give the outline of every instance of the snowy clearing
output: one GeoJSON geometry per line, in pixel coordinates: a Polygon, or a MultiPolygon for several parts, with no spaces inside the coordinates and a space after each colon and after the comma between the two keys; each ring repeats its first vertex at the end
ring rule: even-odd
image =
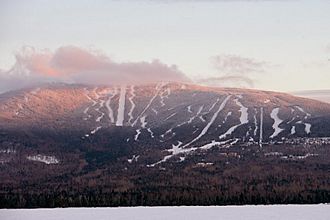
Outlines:
{"type": "Polygon", "coordinates": [[[234,99],[235,103],[241,108],[238,110],[240,113],[240,124],[235,125],[228,129],[225,133],[220,135],[219,138],[219,139],[223,139],[227,137],[227,136],[232,134],[236,129],[242,125],[247,124],[249,122],[248,119],[248,108],[247,108],[244,106],[242,104],[238,99],[234,99]]]}
{"type": "Polygon", "coordinates": [[[274,108],[271,113],[270,116],[274,121],[273,125],[272,126],[273,130],[274,128],[274,132],[270,137],[270,138],[274,138],[279,135],[278,134],[284,130],[285,129],[280,128],[279,125],[284,121],[280,119],[278,115],[279,111],[279,108],[274,108]]]}
{"type": "Polygon", "coordinates": [[[119,101],[118,108],[118,112],[117,117],[116,126],[123,126],[124,119],[125,107],[126,88],[126,86],[124,85],[122,86],[121,87],[119,101]]]}
{"type": "Polygon", "coordinates": [[[77,220],[75,219],[84,220],[94,219],[103,220],[122,220],[126,219],[143,220],[165,220],[184,219],[195,220],[200,219],[207,220],[211,219],[224,220],[242,219],[247,220],[288,220],[286,219],[295,220],[324,220],[329,219],[330,205],[322,204],[318,205],[270,205],[266,206],[262,205],[256,206],[211,206],[207,207],[203,206],[192,206],[188,207],[184,206],[180,207],[130,207],[108,208],[67,208],[45,209],[6,209],[0,210],[0,219],[13,220],[18,220],[22,219],[29,220],[61,220],[68,219],[77,220]]]}
{"type": "Polygon", "coordinates": [[[47,164],[58,164],[59,162],[59,160],[54,156],[48,156],[39,154],[37,155],[29,156],[25,157],[28,159],[26,160],[41,162],[47,164]]]}

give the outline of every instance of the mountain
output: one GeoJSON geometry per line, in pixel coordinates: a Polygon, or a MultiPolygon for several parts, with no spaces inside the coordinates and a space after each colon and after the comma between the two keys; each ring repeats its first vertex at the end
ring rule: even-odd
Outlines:
{"type": "Polygon", "coordinates": [[[330,103],[330,90],[304,90],[306,91],[301,91],[291,92],[291,94],[298,96],[304,97],[306,98],[315,99],[324,102],[330,103]]]}
{"type": "Polygon", "coordinates": [[[0,192],[0,203],[2,207],[100,206],[109,205],[163,205],[275,203],[309,203],[330,201],[330,178],[327,174],[330,169],[329,161],[330,157],[330,104],[318,101],[276,92],[242,89],[206,87],[191,84],[173,83],[160,83],[144,85],[97,86],[58,84],[47,84],[40,87],[9,92],[0,95],[0,192]]]}

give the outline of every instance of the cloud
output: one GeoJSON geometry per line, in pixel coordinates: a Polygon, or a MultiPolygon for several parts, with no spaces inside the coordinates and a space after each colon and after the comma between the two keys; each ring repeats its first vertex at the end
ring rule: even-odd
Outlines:
{"type": "Polygon", "coordinates": [[[141,84],[165,81],[190,82],[189,78],[174,65],[170,66],[163,63],[158,60],[154,60],[150,62],[126,62],[120,63],[114,61],[99,51],[93,51],[71,46],[67,46],[56,49],[55,53],[49,50],[37,50],[31,47],[24,47],[20,52],[16,54],[16,62],[12,68],[8,71],[0,71],[0,91],[8,90],[46,82],[62,82],[92,84],[141,84]]]}
{"type": "Polygon", "coordinates": [[[218,71],[220,73],[228,75],[232,75],[232,74],[236,75],[240,75],[259,72],[264,72],[266,67],[268,66],[267,62],[261,61],[255,61],[257,60],[251,58],[247,58],[235,55],[217,55],[219,56],[212,57],[212,61],[215,67],[218,71]]]}
{"type": "Polygon", "coordinates": [[[254,73],[264,73],[270,64],[264,61],[258,61],[254,59],[233,55],[223,54],[225,55],[220,55],[212,57],[211,60],[214,66],[217,71],[217,76],[198,80],[199,83],[214,86],[238,87],[249,88],[253,88],[255,83],[253,77],[254,73]]]}

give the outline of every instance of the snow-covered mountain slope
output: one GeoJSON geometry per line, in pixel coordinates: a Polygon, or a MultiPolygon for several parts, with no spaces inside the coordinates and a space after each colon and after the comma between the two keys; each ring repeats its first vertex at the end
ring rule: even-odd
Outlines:
{"type": "Polygon", "coordinates": [[[0,98],[0,186],[2,204],[7,208],[18,198],[17,207],[24,207],[36,203],[35,207],[43,206],[37,201],[46,201],[54,195],[71,195],[75,198],[67,201],[66,206],[83,205],[81,195],[93,195],[89,205],[130,205],[231,204],[244,200],[253,204],[268,201],[272,203],[285,203],[296,202],[295,198],[305,198],[304,202],[329,202],[329,192],[330,124],[330,104],[313,100],[275,92],[242,89],[212,88],[189,84],[169,83],[144,85],[97,86],[54,84],[2,94],[0,98]],[[24,200],[14,194],[8,192],[24,193],[24,200]],[[36,193],[38,200],[28,196],[32,193],[36,193]],[[147,196],[149,200],[140,199],[147,196]],[[259,197],[265,200],[254,200],[259,197]]]}
{"type": "Polygon", "coordinates": [[[140,130],[141,134],[150,133],[143,138],[154,138],[161,141],[165,141],[169,139],[179,139],[179,134],[183,130],[194,135],[199,140],[206,136],[211,134],[222,140],[236,137],[249,140],[250,139],[259,140],[262,132],[262,139],[266,140],[294,135],[299,136],[324,136],[320,131],[320,118],[328,118],[330,114],[330,105],[309,99],[295,97],[287,94],[254,90],[215,88],[210,88],[193,85],[170,83],[161,83],[152,85],[138,86],[125,85],[121,86],[106,87],[102,86],[96,87],[77,85],[48,85],[43,87],[7,93],[0,96],[0,122],[2,127],[33,126],[68,128],[75,129],[79,126],[84,129],[89,128],[91,134],[96,134],[96,130],[118,127],[140,130]],[[295,127],[294,134],[290,131],[295,127]]]}
{"type": "Polygon", "coordinates": [[[184,155],[202,149],[209,149],[215,146],[225,146],[236,143],[249,143],[262,145],[273,141],[281,141],[298,137],[319,137],[330,136],[330,104],[309,99],[301,98],[282,93],[242,89],[216,88],[202,87],[197,85],[173,83],[160,83],[155,84],[135,86],[131,85],[111,86],[93,86],[57,84],[3,94],[0,98],[0,129],[37,130],[54,130],[60,132],[64,130],[77,131],[79,136],[82,140],[89,141],[101,132],[121,132],[121,137],[111,139],[117,144],[127,144],[138,146],[153,144],[156,148],[166,150],[152,166],[166,161],[177,155],[184,155]]]}
{"type": "Polygon", "coordinates": [[[118,138],[117,143],[124,142],[133,145],[143,145],[149,142],[170,152],[161,161],[166,161],[172,157],[183,153],[188,153],[207,146],[241,142],[259,143],[261,145],[270,141],[286,139],[297,137],[317,137],[330,136],[330,105],[309,99],[295,97],[287,94],[254,90],[203,87],[189,84],[171,83],[160,83],[140,86],[125,85],[108,87],[109,86],[90,86],[57,84],[3,94],[0,98],[0,125],[2,129],[10,128],[21,129],[51,129],[57,131],[66,130],[79,131],[81,138],[86,140],[104,130],[109,132],[120,129],[123,134],[122,140],[118,138]]]}

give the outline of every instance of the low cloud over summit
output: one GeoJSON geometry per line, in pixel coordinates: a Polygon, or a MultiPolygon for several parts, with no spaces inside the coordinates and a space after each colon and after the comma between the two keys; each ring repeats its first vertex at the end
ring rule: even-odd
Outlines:
{"type": "Polygon", "coordinates": [[[150,62],[118,62],[114,61],[105,55],[98,51],[93,51],[73,46],[59,47],[55,52],[48,50],[39,50],[29,47],[24,47],[20,52],[16,54],[16,61],[13,67],[9,71],[0,71],[0,91],[5,91],[11,89],[15,89],[39,83],[48,82],[62,82],[75,83],[98,84],[140,84],[163,81],[190,82],[189,78],[174,65],[170,66],[158,60],[154,60],[150,62]]]}

